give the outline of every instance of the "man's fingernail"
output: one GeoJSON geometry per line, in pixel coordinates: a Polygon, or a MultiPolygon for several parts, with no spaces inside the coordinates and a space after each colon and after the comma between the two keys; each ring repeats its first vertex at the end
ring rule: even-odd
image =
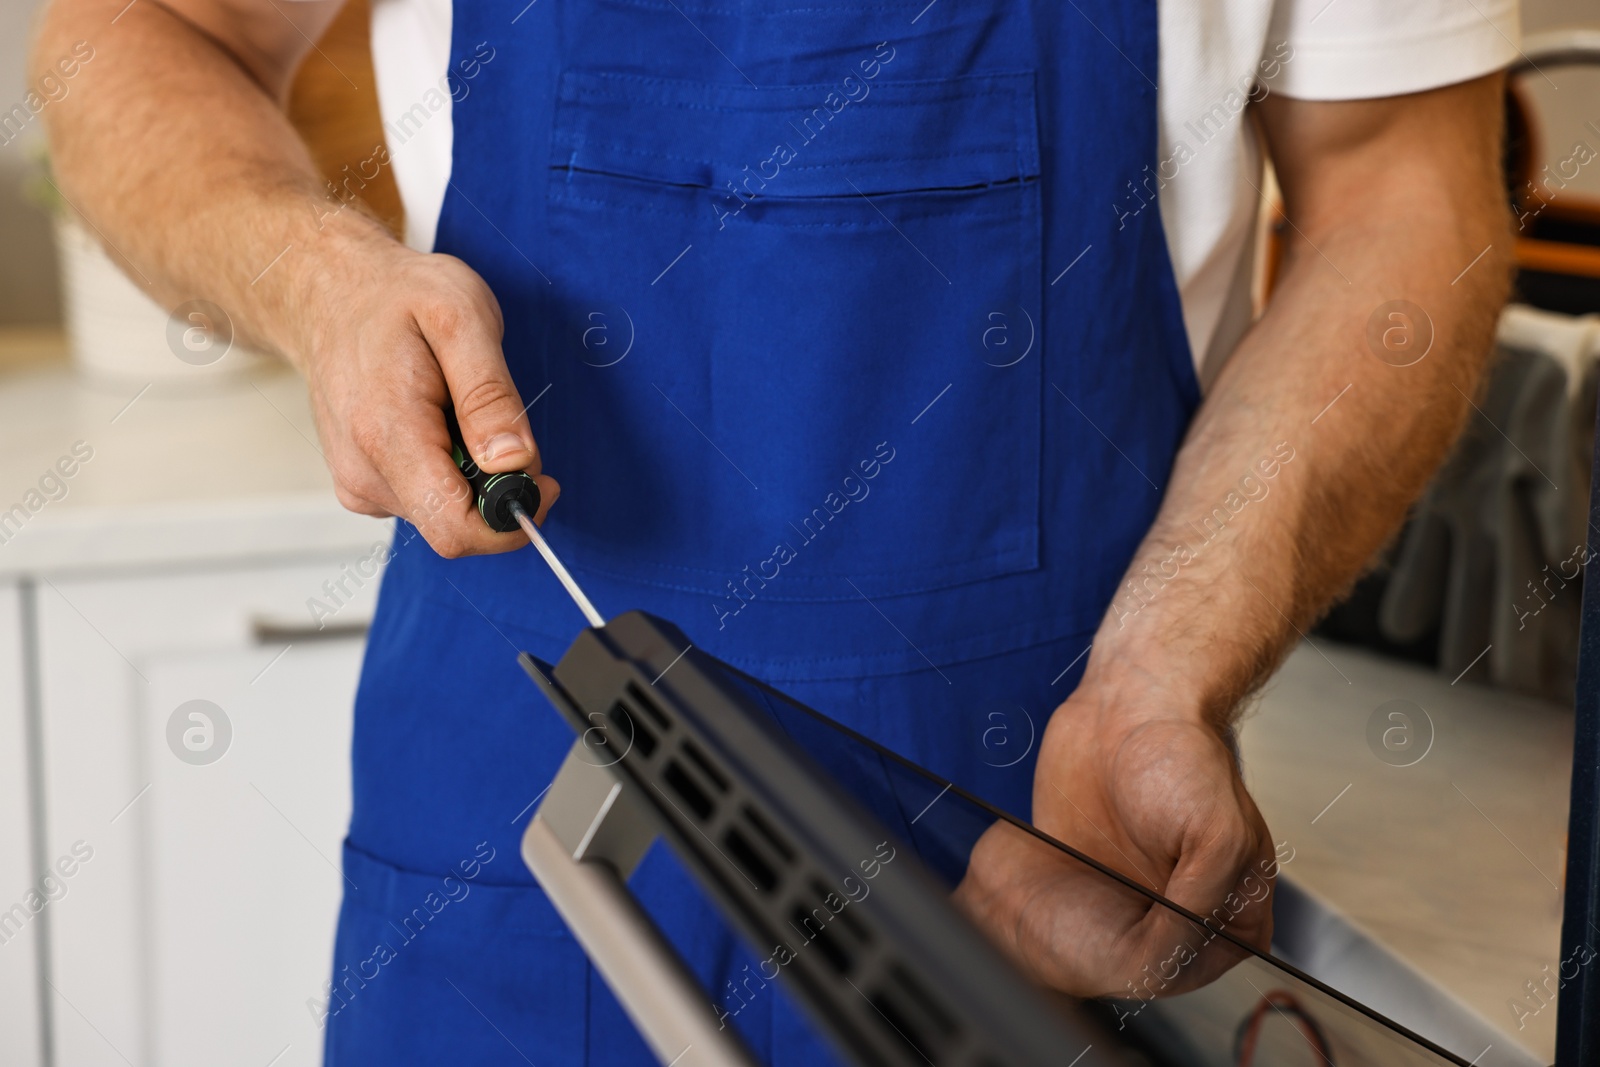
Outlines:
{"type": "Polygon", "coordinates": [[[485,461],[491,462],[500,457],[518,451],[526,453],[530,451],[525,441],[513,433],[502,433],[490,439],[484,447],[485,461]]]}

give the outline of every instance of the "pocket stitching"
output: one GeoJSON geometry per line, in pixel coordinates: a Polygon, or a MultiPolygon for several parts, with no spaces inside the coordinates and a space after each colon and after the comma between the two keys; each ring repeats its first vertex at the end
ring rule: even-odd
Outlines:
{"type": "MultiPolygon", "coordinates": [[[[1009,557],[1028,553],[1027,546],[1021,544],[981,556],[970,557],[955,563],[946,563],[918,569],[896,571],[896,578],[941,581],[948,572],[964,573],[973,563],[990,563],[1005,565],[1009,557]]],[[[595,564],[580,550],[569,550],[569,555],[582,568],[615,580],[636,581],[681,592],[700,594],[708,592],[704,587],[674,584],[668,581],[640,579],[638,575],[611,570],[604,563],[595,564]]],[[[794,603],[846,602],[856,600],[856,595],[842,593],[837,595],[814,594],[803,596],[766,595],[766,599],[794,603]]],[[[665,561],[651,561],[650,566],[656,569],[678,571],[690,576],[725,577],[726,571],[692,567],[665,561]]],[[[811,576],[812,580],[835,578],[839,576],[811,576]]]]}
{"type": "MultiPolygon", "coordinates": [[[[1005,181],[1028,182],[1040,178],[1036,146],[1021,144],[1016,112],[1034,100],[1033,73],[1012,71],[968,75],[953,79],[923,79],[890,83],[897,88],[925,90],[912,99],[878,98],[877,108],[922,108],[945,101],[969,102],[997,98],[1010,104],[999,109],[1010,118],[1009,144],[1002,148],[969,149],[936,154],[872,156],[829,164],[790,164],[795,171],[810,173],[845,172],[855,163],[927,162],[985,158],[1000,162],[1005,181]],[[964,92],[957,88],[980,84],[964,92]]],[[[571,182],[572,165],[587,138],[580,138],[579,111],[586,104],[633,104],[633,99],[606,84],[620,82],[678,90],[684,94],[749,93],[742,88],[624,73],[570,70],[561,75],[558,97],[560,104],[552,130],[550,190],[571,182]],[[564,183],[558,176],[564,171],[569,175],[564,183]]],[[[793,111],[793,103],[739,107],[670,97],[652,106],[720,115],[781,115],[793,111]]],[[[608,151],[643,159],[667,160],[713,168],[729,163],[631,147],[607,145],[597,154],[602,160],[608,151]]],[[[802,86],[784,86],[756,91],[795,95],[837,89],[831,82],[802,86]]],[[[613,175],[656,185],[680,185],[684,183],[657,176],[613,175]]],[[[774,200],[821,199],[817,197],[770,198],[774,200]]],[[[886,193],[923,191],[916,189],[890,189],[886,193]]]]}
{"type": "MultiPolygon", "coordinates": [[[[767,96],[783,93],[794,94],[837,91],[837,83],[825,82],[784,85],[752,90],[738,86],[609,71],[570,69],[563,73],[558,94],[561,99],[576,102],[581,98],[621,103],[634,103],[628,96],[605,92],[602,86],[613,81],[681,89],[690,93],[710,94],[719,92],[748,95],[758,93],[767,96]]],[[[940,79],[911,79],[881,83],[880,88],[889,87],[918,90],[918,95],[912,99],[890,99],[883,102],[895,106],[922,106],[928,103],[968,99],[977,94],[1029,95],[1024,90],[1024,83],[1032,84],[1033,71],[991,71],[940,79]],[[956,91],[974,83],[982,85],[965,92],[956,91]]],[[[756,114],[775,110],[767,107],[723,108],[733,113],[756,114]]]]}
{"type": "MultiPolygon", "coordinates": [[[[746,115],[778,115],[793,108],[793,104],[781,106],[739,107],[723,104],[699,103],[682,100],[655,101],[653,106],[693,111],[707,111],[719,114],[746,115]]],[[[918,98],[913,100],[882,99],[877,106],[901,108],[924,107],[931,103],[972,100],[980,97],[1017,95],[1016,91],[1006,87],[996,86],[965,94],[918,98]]],[[[609,103],[628,104],[635,103],[622,95],[580,88],[562,90],[560,98],[562,103],[581,104],[609,103]]],[[[685,84],[660,80],[639,78],[640,83],[670,86],[679,86],[685,84]]],[[[823,85],[815,87],[818,92],[837,91],[834,87],[823,85]]],[[[813,88],[808,86],[785,87],[780,90],[813,88]]],[[[897,85],[908,86],[916,83],[895,83],[897,85]]],[[[706,86],[713,91],[716,86],[706,86]]]]}
{"type": "MultiPolygon", "coordinates": [[[[853,158],[850,163],[929,162],[962,158],[993,157],[998,154],[991,150],[971,150],[929,155],[866,156],[853,158]]],[[[651,159],[664,159],[678,162],[695,163],[711,167],[729,165],[727,160],[718,161],[677,155],[665,152],[655,152],[620,146],[610,146],[607,151],[651,159]]],[[[847,169],[846,164],[829,164],[784,165],[784,172],[813,170],[822,171],[847,169]]],[[[1017,177],[1025,180],[1034,176],[1023,169],[1019,146],[1013,150],[1018,164],[1017,177]]],[[[568,165],[552,164],[551,169],[558,172],[576,169],[568,165]]],[[[639,177],[640,181],[666,182],[652,177],[639,177]]]]}
{"type": "MultiPolygon", "coordinates": [[[[838,7],[804,7],[769,10],[762,12],[767,16],[803,14],[808,15],[838,15],[842,10],[850,13],[865,12],[905,15],[903,8],[889,5],[870,5],[842,4],[838,7]]],[[[748,17],[748,10],[689,3],[684,5],[685,9],[696,13],[737,17],[748,17]]],[[[666,13],[668,8],[646,0],[611,0],[615,5],[657,13],[666,13]]]]}
{"type": "MultiPolygon", "coordinates": [[[[627,204],[585,197],[579,194],[561,191],[557,187],[549,195],[560,202],[582,204],[607,210],[647,214],[681,220],[686,216],[680,211],[670,211],[639,204],[627,204]]],[[[798,222],[778,221],[773,224],[796,229],[836,229],[845,231],[874,232],[893,227],[893,223],[873,222],[864,223],[852,222],[798,222]]],[[[785,205],[796,206],[833,204],[834,198],[766,198],[765,203],[772,206],[785,205]]],[[[961,219],[971,221],[1010,222],[1017,212],[1006,212],[998,214],[977,214],[963,211],[961,219]]],[[[946,218],[950,212],[896,216],[903,222],[940,220],[946,218]]],[[[915,191],[887,194],[900,196],[938,195],[915,191]]],[[[647,184],[661,185],[646,179],[636,179],[647,184]]],[[[982,191],[976,195],[993,195],[982,191]]]]}

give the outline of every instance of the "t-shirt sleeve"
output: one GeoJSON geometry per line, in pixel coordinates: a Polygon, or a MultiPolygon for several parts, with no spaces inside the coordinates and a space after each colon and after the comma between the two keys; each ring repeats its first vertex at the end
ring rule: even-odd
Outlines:
{"type": "Polygon", "coordinates": [[[1281,62],[1281,73],[1271,81],[1272,91],[1306,100],[1347,100],[1399,95],[1445,86],[1478,77],[1509,65],[1520,56],[1519,0],[1276,0],[1264,55],[1281,62]]]}

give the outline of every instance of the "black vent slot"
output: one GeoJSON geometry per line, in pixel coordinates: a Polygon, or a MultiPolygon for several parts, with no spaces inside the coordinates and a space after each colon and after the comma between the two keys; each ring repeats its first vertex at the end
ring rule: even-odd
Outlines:
{"type": "Polygon", "coordinates": [[[708,820],[714,811],[714,802],[679,762],[672,760],[667,765],[662,777],[678,796],[703,821],[708,820]]]}
{"type": "Polygon", "coordinates": [[[628,694],[639,708],[664,732],[668,731],[671,727],[671,722],[663,711],[635,684],[630,683],[627,687],[628,694]]]}
{"type": "Polygon", "coordinates": [[[731,857],[752,882],[769,894],[778,884],[777,873],[745,835],[736,827],[730,827],[724,835],[723,840],[731,857]]]}
{"type": "Polygon", "coordinates": [[[642,756],[646,758],[652,755],[658,745],[654,735],[639,721],[637,716],[632,715],[627,707],[619,702],[611,706],[609,717],[618,730],[618,736],[612,737],[608,731],[605,744],[620,755],[625,754],[631,744],[637,746],[642,756]]]}
{"type": "Polygon", "coordinates": [[[881,1018],[889,1024],[890,1032],[899,1043],[918,1058],[931,1063],[930,1053],[923,1048],[924,1041],[914,1025],[902,1012],[893,999],[880,993],[869,998],[870,1002],[877,1010],[881,1018]]]}
{"type": "Polygon", "coordinates": [[[729,787],[727,778],[713,766],[700,748],[692,741],[684,739],[680,747],[682,752],[715,788],[717,792],[727,794],[729,787]]]}
{"type": "Polygon", "coordinates": [[[803,903],[795,905],[791,913],[791,924],[837,973],[844,975],[851,973],[854,961],[839,941],[833,929],[839,914],[832,911],[824,904],[818,904],[808,911],[803,903]]]}
{"type": "Polygon", "coordinates": [[[795,852],[771,826],[768,822],[748,805],[744,805],[741,812],[745,820],[770,847],[787,863],[793,863],[796,858],[795,852]]]}
{"type": "Polygon", "coordinates": [[[836,890],[831,890],[819,881],[812,881],[812,890],[825,900],[830,894],[843,901],[841,909],[834,917],[833,924],[837,929],[842,941],[847,941],[855,946],[864,947],[871,943],[871,934],[851,912],[849,905],[852,901],[848,898],[840,895],[836,890]]]}
{"type": "Polygon", "coordinates": [[[950,1013],[940,1008],[916,979],[899,964],[890,968],[886,981],[869,998],[873,1004],[891,1024],[900,1040],[910,1045],[920,1057],[931,1062],[939,1060],[957,1033],[950,1013]]]}

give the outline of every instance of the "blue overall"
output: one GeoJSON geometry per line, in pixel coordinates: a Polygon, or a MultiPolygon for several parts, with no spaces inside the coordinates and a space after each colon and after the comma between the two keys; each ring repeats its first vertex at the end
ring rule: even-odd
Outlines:
{"type": "MultiPolygon", "coordinates": [[[[1011,811],[1027,815],[1036,737],[1081,673],[1085,649],[1155,511],[1198,392],[1155,197],[1157,28],[1155,0],[909,0],[476,0],[457,4],[453,31],[454,161],[436,243],[484,276],[505,311],[504,348],[549,472],[564,486],[546,534],[604,614],[640,608],[674,621],[700,646],[1011,811]]],[[[356,708],[353,809],[332,989],[310,1008],[326,1022],[328,1064],[647,1064],[647,1049],[518,859],[519,836],[574,736],[516,666],[518,649],[555,661],[584,622],[533,551],[445,562],[402,521],[370,640],[356,708]]],[[[831,1062],[808,1023],[772,986],[754,994],[732,983],[750,960],[665,849],[656,850],[632,883],[708,988],[707,1011],[739,1028],[767,1063],[809,1065],[831,1062]]]]}

